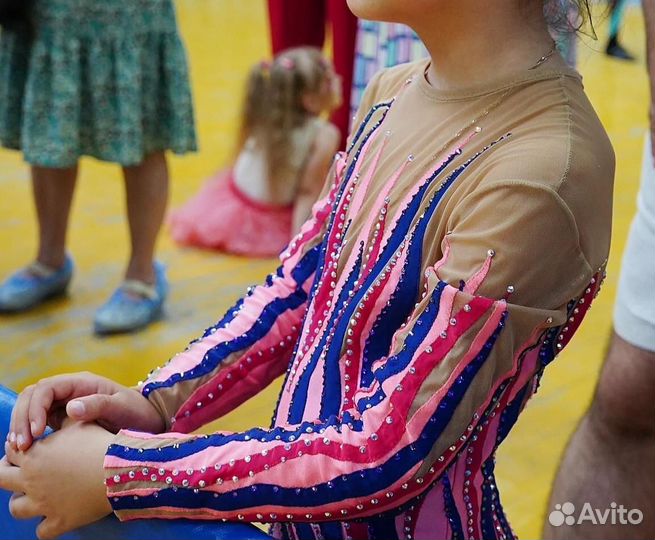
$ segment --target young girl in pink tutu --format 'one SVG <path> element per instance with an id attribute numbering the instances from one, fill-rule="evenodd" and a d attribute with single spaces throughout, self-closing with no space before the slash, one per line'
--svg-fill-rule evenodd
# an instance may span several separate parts
<path id="1" fill-rule="evenodd" d="M 309 215 L 339 143 L 339 133 L 336 127 L 319 116 L 338 106 L 341 100 L 340 81 L 329 63 L 316 48 L 302 47 L 281 52 L 272 62 L 261 62 L 252 68 L 246 88 L 238 154 L 233 166 L 219 172 L 207 182 L 197 195 L 171 215 L 172 238 L 182 244 L 215 249 L 234 254 L 258 257 L 275 256 L 283 249 Z"/>

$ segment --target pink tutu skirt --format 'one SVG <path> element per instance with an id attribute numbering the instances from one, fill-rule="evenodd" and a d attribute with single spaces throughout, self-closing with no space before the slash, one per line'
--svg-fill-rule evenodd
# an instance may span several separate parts
<path id="1" fill-rule="evenodd" d="M 293 205 L 282 206 L 263 203 L 252 199 L 239 190 L 234 181 L 232 168 L 219 172 L 206 183 L 197 194 L 184 205 L 172 212 L 169 220 L 172 236 L 178 244 L 212 249 L 227 253 L 253 257 L 268 257 L 277 256 L 289 242 L 291 237 Z"/>

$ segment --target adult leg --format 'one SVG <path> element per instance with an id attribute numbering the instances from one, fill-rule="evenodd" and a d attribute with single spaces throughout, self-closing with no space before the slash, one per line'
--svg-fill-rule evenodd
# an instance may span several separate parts
<path id="1" fill-rule="evenodd" d="M 38 224 L 38 248 L 36 261 L 52 269 L 58 269 L 63 267 L 65 260 L 67 232 L 72 201 L 77 177 L 77 166 L 63 169 L 58 169 L 32 166 L 32 186 Z"/>
<path id="2" fill-rule="evenodd" d="M 556 504 L 574 503 L 577 517 L 586 502 L 602 512 L 611 508 L 611 504 L 622 505 L 626 510 L 639 509 L 643 514 L 643 521 L 638 525 L 616 523 L 601 525 L 587 521 L 571 526 L 563 525 L 556 527 L 546 523 L 542 538 L 557 540 L 593 539 L 597 540 L 627 538 L 634 540 L 655 538 L 655 402 L 653 398 L 655 391 L 655 353 L 633 346 L 613 332 L 611 343 L 592 403 L 569 443 L 560 466 L 549 502 L 547 513 L 553 510 Z"/>
<path id="3" fill-rule="evenodd" d="M 146 157 L 140 165 L 123 168 L 126 190 L 126 203 L 131 245 L 131 252 L 125 275 L 125 281 L 110 298 L 95 314 L 94 329 L 97 334 L 106 334 L 133 331 L 143 328 L 155 320 L 160 316 L 168 290 L 164 267 L 153 260 L 157 237 L 163 221 L 168 201 L 168 170 L 164 152 L 157 152 Z"/>
<path id="4" fill-rule="evenodd" d="M 155 284 L 155 275 L 153 265 L 156 243 L 157 238 L 162 225 L 168 203 L 169 177 L 165 154 L 161 151 L 147 156 L 140 165 L 123 168 L 125 183 L 127 212 L 131 244 L 131 254 L 125 275 L 126 279 L 141 281 L 150 284 Z"/>
<path id="5" fill-rule="evenodd" d="M 9 276 L 0 286 L 0 312 L 18 312 L 35 307 L 45 300 L 63 293 L 69 285 L 73 271 L 72 261 L 66 257 L 66 239 L 69 216 L 76 179 L 77 168 L 57 169 L 33 167 L 32 176 L 33 196 L 36 208 L 38 231 L 38 249 L 36 259 L 33 263 Z"/>

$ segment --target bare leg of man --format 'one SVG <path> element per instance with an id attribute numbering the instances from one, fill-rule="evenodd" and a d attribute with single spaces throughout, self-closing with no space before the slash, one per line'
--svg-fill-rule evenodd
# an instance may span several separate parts
<path id="1" fill-rule="evenodd" d="M 578 539 L 609 540 L 623 539 L 638 540 L 655 539 L 655 353 L 633 346 L 613 332 L 610 346 L 591 406 L 574 433 L 564 454 L 549 501 L 548 512 L 552 511 L 558 503 L 573 502 L 577 517 L 585 503 L 603 512 L 616 502 L 616 523 L 612 524 L 612 513 L 608 515 L 606 525 L 594 524 L 588 520 L 576 525 L 555 527 L 546 522 L 542 538 L 556 540 L 574 540 Z M 618 512 L 619 504 L 626 509 L 623 519 L 627 522 L 627 510 L 640 509 L 644 520 L 638 525 L 620 523 Z"/>

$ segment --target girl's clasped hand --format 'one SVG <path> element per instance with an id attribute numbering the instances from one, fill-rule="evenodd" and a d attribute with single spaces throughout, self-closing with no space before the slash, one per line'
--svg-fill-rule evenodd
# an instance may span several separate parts
<path id="1" fill-rule="evenodd" d="M 151 403 L 137 391 L 91 373 L 80 373 L 69 375 L 61 375 L 42 380 L 21 393 L 13 410 L 8 437 L 5 443 L 5 456 L 0 462 L 0 488 L 13 492 L 10 502 L 10 512 L 16 519 L 44 518 L 37 528 L 38 537 L 44 539 L 55 538 L 66 532 L 98 520 L 112 512 L 104 486 L 103 463 L 106 451 L 115 432 L 125 427 L 155 433 L 161 432 L 164 427 L 163 421 Z M 46 424 L 58 431 L 45 438 L 39 438 L 45 433 Z"/>

